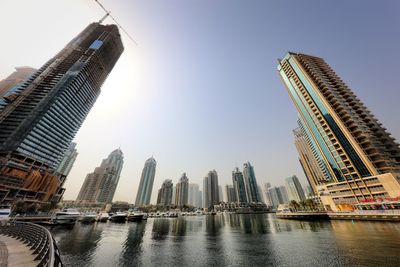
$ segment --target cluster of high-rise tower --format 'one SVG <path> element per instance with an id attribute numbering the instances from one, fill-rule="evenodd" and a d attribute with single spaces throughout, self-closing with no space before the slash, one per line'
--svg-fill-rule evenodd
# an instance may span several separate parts
<path id="1" fill-rule="evenodd" d="M 63 194 L 65 180 L 77 156 L 75 144 L 71 142 L 100 93 L 100 88 L 124 50 L 117 26 L 92 23 L 38 70 L 27 67 L 16 68 L 16 72 L 0 82 L 0 204 L 10 204 L 18 199 L 33 203 L 58 202 Z M 348 210 L 358 202 L 400 198 L 400 148 L 394 139 L 335 73 L 323 59 L 303 54 L 289 53 L 279 61 L 278 72 L 299 113 L 298 127 L 293 131 L 301 165 L 314 192 L 321 200 L 327 210 Z M 203 180 L 203 193 L 197 185 L 189 184 L 189 178 L 184 173 L 174 188 L 172 180 L 165 180 L 158 194 L 158 204 L 183 206 L 188 204 L 210 208 L 222 200 L 221 188 L 218 184 L 218 173 L 213 169 Z M 78 197 L 79 201 L 107 203 L 112 201 L 123 164 L 123 153 L 118 148 L 91 173 L 87 175 Z M 245 162 L 242 173 L 237 167 L 232 174 L 232 185 L 226 186 L 227 202 L 261 202 L 261 191 L 257 185 L 253 167 Z M 145 164 L 140 182 L 135 205 L 149 205 L 155 175 L 156 161 L 151 157 Z M 289 188 L 298 188 L 297 178 L 287 182 Z M 288 193 L 299 199 L 304 198 L 294 191 Z"/>

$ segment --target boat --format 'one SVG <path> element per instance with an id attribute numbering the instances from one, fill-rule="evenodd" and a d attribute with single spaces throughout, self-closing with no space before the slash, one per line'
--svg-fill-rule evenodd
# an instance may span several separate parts
<path id="1" fill-rule="evenodd" d="M 54 224 L 67 225 L 74 225 L 75 223 L 81 215 L 79 211 L 77 209 L 71 208 L 66 208 L 68 209 L 64 209 L 61 211 L 56 212 L 53 217 L 52 220 Z"/>
<path id="2" fill-rule="evenodd" d="M 167 217 L 171 218 L 175 218 L 178 217 L 178 214 L 175 212 L 170 212 Z"/>
<path id="3" fill-rule="evenodd" d="M 100 222 L 107 222 L 109 218 L 110 217 L 108 213 L 104 212 L 102 212 L 98 214 L 97 217 L 97 221 Z"/>
<path id="4" fill-rule="evenodd" d="M 125 221 L 127 217 L 127 213 L 121 212 L 117 212 L 113 214 L 109 219 L 110 221 L 115 222 L 125 222 Z"/>
<path id="5" fill-rule="evenodd" d="M 142 221 L 145 214 L 143 212 L 136 210 L 130 210 L 128 211 L 127 220 L 130 221 Z"/>
<path id="6" fill-rule="evenodd" d="M 0 220 L 5 220 L 9 219 L 11 212 L 11 207 L 9 206 L 0 206 Z"/>
<path id="7" fill-rule="evenodd" d="M 95 212 L 87 212 L 83 214 L 79 219 L 80 222 L 83 223 L 92 223 L 96 221 L 97 215 Z"/>

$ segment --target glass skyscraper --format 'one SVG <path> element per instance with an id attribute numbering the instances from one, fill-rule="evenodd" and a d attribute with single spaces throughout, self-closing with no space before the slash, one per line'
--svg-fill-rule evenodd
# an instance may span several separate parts
<path id="1" fill-rule="evenodd" d="M 322 58 L 308 55 L 290 52 L 284 58 L 279 60 L 278 71 L 299 113 L 300 119 L 300 128 L 314 157 L 313 161 L 317 163 L 323 176 L 319 175 L 315 182 L 319 196 L 327 209 L 340 210 L 352 209 L 352 205 L 365 200 L 394 197 L 400 197 L 400 150 L 399 146 L 386 130 Z"/>
<path id="2" fill-rule="evenodd" d="M 146 205 L 150 204 L 150 202 L 153 186 L 156 168 L 156 160 L 152 157 L 148 159 L 147 159 L 144 166 L 141 177 L 139 186 L 136 197 L 135 205 L 139 206 Z"/>
<path id="3" fill-rule="evenodd" d="M 236 195 L 236 201 L 240 203 L 247 202 L 247 199 L 245 186 L 243 177 L 243 173 L 236 167 L 234 171 L 232 171 L 232 178 L 234 191 Z"/>
<path id="4" fill-rule="evenodd" d="M 244 163 L 243 172 L 244 183 L 246 191 L 247 201 L 249 203 L 256 202 L 254 203 L 261 202 L 261 201 L 258 190 L 258 187 L 255 175 L 253 166 L 248 162 Z"/>
<path id="5" fill-rule="evenodd" d="M 0 202 L 10 203 L 16 198 L 31 202 L 39 202 L 56 201 L 61 197 L 63 181 L 56 170 L 64 156 L 71 142 L 100 93 L 100 88 L 118 60 L 124 49 L 117 25 L 102 25 L 98 23 L 92 23 L 70 42 L 57 54 L 26 80 L 19 84 L 0 101 Z"/>
<path id="6" fill-rule="evenodd" d="M 204 198 L 203 197 L 204 203 L 204 208 L 211 210 L 215 207 L 213 206 L 220 203 L 219 195 L 218 176 L 217 171 L 213 170 L 208 173 L 208 175 L 204 178 L 203 182 L 203 186 Z"/>
<path id="7" fill-rule="evenodd" d="M 285 185 L 288 196 L 289 201 L 292 200 L 294 200 L 298 202 L 302 201 L 306 199 L 303 188 L 302 187 L 297 177 L 298 176 L 292 175 L 294 176 L 287 177 L 285 180 Z"/>

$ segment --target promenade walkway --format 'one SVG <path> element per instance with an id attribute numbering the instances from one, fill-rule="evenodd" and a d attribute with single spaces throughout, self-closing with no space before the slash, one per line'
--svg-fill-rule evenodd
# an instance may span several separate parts
<path id="1" fill-rule="evenodd" d="M 0 234 L 0 267 L 10 266 L 15 267 L 30 267 L 37 266 L 38 262 L 34 261 L 34 257 L 31 250 L 24 244 L 20 241 L 10 237 L 6 236 Z"/>

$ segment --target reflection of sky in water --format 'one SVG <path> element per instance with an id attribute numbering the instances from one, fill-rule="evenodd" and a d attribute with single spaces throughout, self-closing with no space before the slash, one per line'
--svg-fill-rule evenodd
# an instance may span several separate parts
<path id="1" fill-rule="evenodd" d="M 59 228 L 52 231 L 59 245 L 66 266 L 191 266 L 261 266 L 269 265 L 292 266 L 328 266 L 349 265 L 372 266 L 400 266 L 398 251 L 400 244 L 400 224 L 369 222 L 358 222 L 354 224 L 349 221 L 318 222 L 278 220 L 273 214 L 263 215 L 248 215 L 222 214 L 224 215 L 175 218 L 149 218 L 147 222 L 119 224 L 109 222 L 90 225 L 77 225 L 71 230 Z"/>

